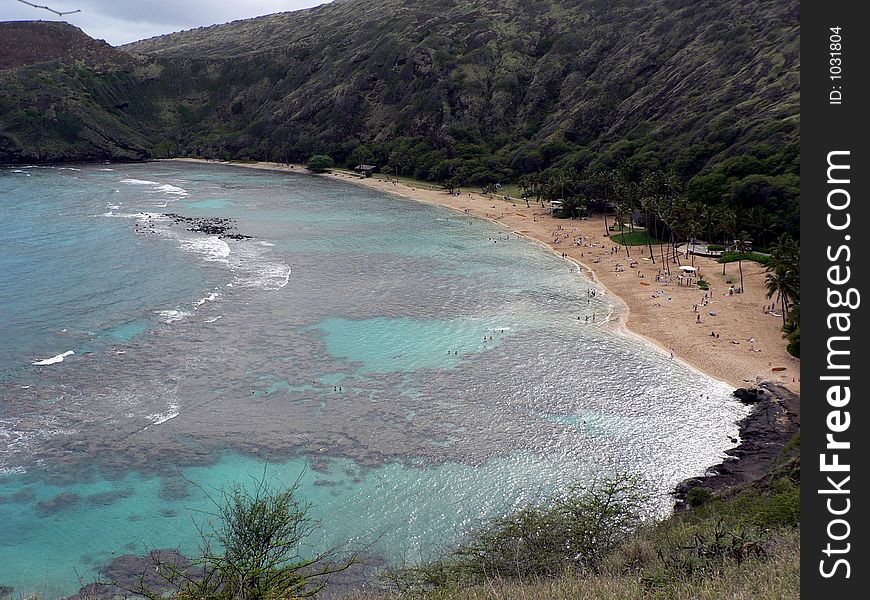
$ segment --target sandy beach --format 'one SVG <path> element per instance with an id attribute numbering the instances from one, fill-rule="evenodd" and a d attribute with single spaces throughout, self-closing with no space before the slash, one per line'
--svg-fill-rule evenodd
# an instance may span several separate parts
<path id="1" fill-rule="evenodd" d="M 623 333 L 640 335 L 657 345 L 661 351 L 735 387 L 745 387 L 760 381 L 775 381 L 795 392 L 800 391 L 800 361 L 787 353 L 781 330 L 782 318 L 765 310 L 773 301 L 765 296 L 765 267 L 752 261 L 743 261 L 744 293 L 730 293 L 731 283 L 739 288 L 740 279 L 737 263 L 728 263 L 723 276 L 723 265 L 707 257 L 681 258 L 682 264 L 695 266 L 711 287 L 705 293 L 693 281 L 680 280 L 678 266 L 671 264 L 671 277 L 658 276 L 662 268 L 660 247 L 653 245 L 654 265 L 645 246 L 631 247 L 631 257 L 609 238 L 602 216 L 574 220 L 553 218 L 548 210 L 533 202 L 528 208 L 525 201 L 481 194 L 466 190 L 456 196 L 432 186 L 389 181 L 382 176 L 364 178 L 352 173 L 336 170 L 323 176 L 363 185 L 414 200 L 434 204 L 498 223 L 517 233 L 543 243 L 559 255 L 580 265 L 625 307 L 612 325 Z M 307 172 L 302 165 L 257 162 L 253 163 L 224 163 L 251 168 L 295 172 Z M 197 159 L 172 159 L 205 162 Z"/>

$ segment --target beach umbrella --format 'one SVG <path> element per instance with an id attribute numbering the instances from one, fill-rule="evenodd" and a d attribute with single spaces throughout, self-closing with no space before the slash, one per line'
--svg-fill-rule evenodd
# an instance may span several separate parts
<path id="1" fill-rule="evenodd" d="M 698 269 L 692 266 L 684 265 L 679 267 L 682 271 L 689 272 L 694 272 Z"/>

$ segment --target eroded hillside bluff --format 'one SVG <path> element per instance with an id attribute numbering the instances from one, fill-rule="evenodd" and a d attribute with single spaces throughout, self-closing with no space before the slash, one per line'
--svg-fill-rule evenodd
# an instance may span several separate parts
<path id="1" fill-rule="evenodd" d="M 797 0 L 762 2 L 751 0 L 339 0 L 327 5 L 152 38 L 111 51 L 83 53 L 50 47 L 42 58 L 5 62 L 0 73 L 0 162 L 149 158 L 172 155 L 300 161 L 315 153 L 330 154 L 338 163 L 362 160 L 391 165 L 404 174 L 438 181 L 461 168 L 469 185 L 510 178 L 552 166 L 610 168 L 629 158 L 640 168 L 672 167 L 686 178 L 726 166 L 726 176 L 796 177 L 799 127 L 799 6 Z M 77 31 L 72 26 L 32 22 L 0 25 L 0 47 L 19 46 L 44 34 L 47 27 Z M 65 36 L 73 46 L 82 46 L 81 32 Z"/>

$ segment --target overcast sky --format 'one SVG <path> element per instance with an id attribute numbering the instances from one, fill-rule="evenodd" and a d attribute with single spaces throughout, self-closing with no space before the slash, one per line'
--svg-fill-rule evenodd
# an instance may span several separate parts
<path id="1" fill-rule="evenodd" d="M 166 33 L 274 13 L 301 9 L 323 4 L 331 0 L 30 0 L 33 4 L 46 5 L 59 11 L 81 9 L 82 12 L 60 17 L 43 9 L 33 8 L 15 0 L 0 0 L 0 20 L 65 20 L 80 28 L 92 37 L 105 40 L 114 46 Z"/>

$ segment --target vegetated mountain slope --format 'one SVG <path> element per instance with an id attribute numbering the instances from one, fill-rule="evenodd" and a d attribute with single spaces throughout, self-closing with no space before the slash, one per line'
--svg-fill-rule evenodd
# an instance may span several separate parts
<path id="1" fill-rule="evenodd" d="M 502 165 L 527 170 L 548 166 L 552 154 L 579 153 L 574 161 L 584 163 L 603 150 L 608 162 L 641 149 L 652 163 L 663 157 L 685 171 L 698 171 L 712 158 L 720 159 L 752 143 L 787 143 L 797 140 L 798 90 L 798 2 L 654 2 L 649 0 L 597 1 L 468 1 L 345 0 L 311 10 L 270 16 L 151 39 L 124 48 L 164 57 L 209 57 L 213 60 L 231 60 L 245 75 L 222 72 L 214 82 L 228 84 L 226 101 L 236 103 L 236 117 L 240 122 L 292 126 L 286 140 L 279 135 L 259 151 L 274 150 L 288 140 L 292 158 L 303 158 L 314 149 L 329 150 L 341 161 L 347 146 L 422 135 L 443 159 L 501 149 Z M 431 176 L 431 163 L 414 165 L 418 176 Z M 241 131 L 231 117 L 222 129 Z M 559 144 L 537 155 L 547 141 Z M 230 140 L 230 153 L 242 150 Z"/>
<path id="2" fill-rule="evenodd" d="M 16 22 L 0 22 L 0 69 L 19 67 L 54 59 L 69 61 L 81 60 L 93 64 L 113 59 L 123 53 L 101 40 L 94 40 L 79 29 L 65 23 L 38 21 L 18 21 Z"/>
<path id="3" fill-rule="evenodd" d="M 4 48 L 4 67 L 0 72 L 0 162 L 29 162 L 114 159 L 123 160 L 148 158 L 152 134 L 145 126 L 153 112 L 149 100 L 140 93 L 143 82 L 156 74 L 150 60 L 135 59 L 101 41 L 94 40 L 68 23 L 33 21 L 27 22 L 0 23 L 0 47 Z"/>
<path id="4" fill-rule="evenodd" d="M 630 158 L 638 168 L 672 167 L 688 177 L 723 164 L 730 156 L 751 154 L 759 164 L 740 165 L 738 176 L 797 174 L 799 60 L 798 1 L 680 0 L 340 0 L 313 9 L 268 16 L 148 39 L 121 48 L 140 57 L 123 73 L 130 78 L 129 97 L 110 105 L 91 97 L 104 111 L 135 115 L 139 122 L 135 147 L 145 138 L 150 153 L 301 161 L 314 152 L 330 153 L 339 162 L 363 160 L 392 165 L 400 173 L 440 181 L 458 173 L 470 184 L 501 180 L 554 165 L 608 168 Z M 10 129 L 2 113 L 0 125 L 18 147 L 18 156 L 33 156 L 31 140 Z M 135 98 L 143 111 L 113 108 Z M 0 161 L 11 157 L 0 148 Z"/>

